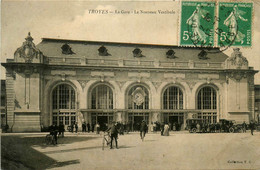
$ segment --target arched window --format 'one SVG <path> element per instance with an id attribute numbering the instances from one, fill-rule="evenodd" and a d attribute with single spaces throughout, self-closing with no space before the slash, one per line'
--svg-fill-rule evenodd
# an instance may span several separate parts
<path id="1" fill-rule="evenodd" d="M 198 109 L 216 109 L 216 92 L 214 88 L 210 87 L 205 87 L 201 89 L 198 94 Z"/>
<path id="2" fill-rule="evenodd" d="M 129 91 L 128 96 L 128 109 L 149 109 L 149 94 L 148 90 L 144 87 L 140 85 L 135 85 L 137 86 L 133 86 Z"/>
<path id="3" fill-rule="evenodd" d="M 62 123 L 66 125 L 70 125 L 76 121 L 76 107 L 76 100 L 75 91 L 70 85 L 66 84 L 62 84 L 60 85 L 59 85 L 53 90 L 52 95 L 52 106 L 53 120 L 53 124 L 57 124 L 58 126 L 61 122 Z"/>
<path id="4" fill-rule="evenodd" d="M 93 89 L 91 95 L 91 108 L 94 109 L 113 109 L 113 94 L 112 90 L 109 86 L 105 85 L 99 85 Z"/>
<path id="5" fill-rule="evenodd" d="M 183 109 L 183 94 L 180 88 L 174 86 L 170 86 L 172 87 L 167 88 L 164 93 L 163 96 L 163 109 L 172 109 L 176 110 L 179 109 Z"/>
<path id="6" fill-rule="evenodd" d="M 201 110 L 202 110 L 201 113 L 198 114 L 198 118 L 202 118 L 203 119 L 205 123 L 216 123 L 217 119 L 217 101 L 216 90 L 213 88 L 208 86 L 201 88 L 197 96 L 197 108 Z"/>
<path id="7" fill-rule="evenodd" d="M 169 123 L 170 127 L 170 130 L 180 130 L 184 120 L 184 116 L 183 112 L 179 112 L 177 111 L 183 109 L 183 94 L 182 90 L 178 87 L 174 86 L 170 86 L 164 91 L 163 96 L 163 109 L 167 110 L 167 112 L 164 112 L 163 115 L 163 120 L 165 123 Z"/>

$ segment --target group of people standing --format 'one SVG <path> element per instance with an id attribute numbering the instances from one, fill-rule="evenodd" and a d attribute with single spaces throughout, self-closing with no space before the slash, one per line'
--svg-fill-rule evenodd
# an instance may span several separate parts
<path id="1" fill-rule="evenodd" d="M 78 123 L 76 122 L 74 123 L 72 123 L 70 127 L 70 132 L 72 132 L 73 134 L 73 132 L 77 133 L 78 131 Z M 74 130 L 75 128 L 75 132 Z"/>
<path id="2" fill-rule="evenodd" d="M 62 137 L 64 137 L 65 127 L 63 123 L 60 123 L 58 127 L 57 124 L 54 124 L 49 127 L 50 136 L 51 134 L 54 138 L 54 143 L 52 144 L 57 144 L 58 136 L 58 135 Z"/>
<path id="3" fill-rule="evenodd" d="M 90 124 L 85 122 L 85 120 L 82 124 L 82 132 L 88 132 L 89 134 L 90 130 Z"/>

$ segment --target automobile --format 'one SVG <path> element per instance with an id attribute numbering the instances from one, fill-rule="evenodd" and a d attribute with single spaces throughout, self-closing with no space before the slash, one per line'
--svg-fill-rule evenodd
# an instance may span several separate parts
<path id="1" fill-rule="evenodd" d="M 197 131 L 197 124 L 201 125 L 199 126 L 202 127 L 203 120 L 198 118 L 190 118 L 192 119 L 187 119 L 186 122 L 186 130 L 189 130 L 190 133 L 196 133 Z"/>
<path id="2" fill-rule="evenodd" d="M 235 120 L 221 119 L 220 118 L 219 122 L 221 126 L 221 132 L 227 132 L 231 133 L 240 132 L 238 133 L 242 132 L 242 124 L 236 124 Z"/>

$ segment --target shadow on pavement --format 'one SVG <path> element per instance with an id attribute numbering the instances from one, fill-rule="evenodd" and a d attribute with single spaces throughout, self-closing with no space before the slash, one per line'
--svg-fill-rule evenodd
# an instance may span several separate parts
<path id="1" fill-rule="evenodd" d="M 61 167 L 73 164 L 78 164 L 81 162 L 78 160 L 68 160 L 70 161 L 58 162 L 57 162 L 53 165 L 52 165 L 49 167 L 47 168 L 54 168 Z"/>
<path id="2" fill-rule="evenodd" d="M 58 141 L 58 145 L 70 144 L 75 142 L 79 142 L 92 140 L 100 137 L 88 137 L 90 136 L 85 137 L 79 136 L 81 137 L 73 136 L 66 136 L 68 137 L 64 137 L 58 138 L 57 143 Z M 47 145 L 45 142 L 45 137 L 42 138 L 41 136 L 42 140 L 41 142 L 40 140 L 38 144 L 36 144 L 34 145 L 41 146 L 43 148 L 50 147 L 54 147 L 57 145 Z"/>
<path id="3" fill-rule="evenodd" d="M 63 162 L 59 162 L 32 148 L 32 146 L 41 146 L 42 148 L 51 147 L 56 147 L 53 145 L 45 145 L 45 135 L 41 136 L 34 136 L 34 137 L 19 135 L 13 135 L 11 136 L 1 136 L 1 168 L 6 170 L 11 169 L 11 170 L 22 169 L 45 169 L 51 167 L 60 167 L 79 163 L 79 160 L 72 160 Z M 86 141 L 91 140 L 98 137 L 87 137 L 67 136 L 69 137 L 59 138 L 57 143 L 64 144 L 68 144 L 76 142 Z"/>
<path id="4" fill-rule="evenodd" d="M 78 148 L 73 149 L 69 149 L 63 150 L 55 151 L 41 152 L 44 153 L 48 154 L 57 153 L 70 152 L 77 151 L 88 150 L 92 149 L 96 149 L 100 148 L 101 150 L 101 146 L 94 146 L 90 147 Z"/>
<path id="5" fill-rule="evenodd" d="M 118 147 L 120 148 L 118 149 L 122 149 L 133 148 L 135 146 L 129 146 L 123 145 Z"/>

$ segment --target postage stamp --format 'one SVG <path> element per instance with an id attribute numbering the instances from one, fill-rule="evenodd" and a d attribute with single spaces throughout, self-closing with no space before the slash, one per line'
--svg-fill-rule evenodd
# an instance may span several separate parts
<path id="1" fill-rule="evenodd" d="M 183 1 L 181 5 L 181 12 L 180 33 L 179 38 L 180 36 L 180 42 L 179 42 L 181 46 L 189 46 L 206 47 L 210 47 L 214 46 L 214 26 L 215 6 L 216 6 L 215 2 L 200 2 L 192 1 L 194 2 Z"/>
<path id="2" fill-rule="evenodd" d="M 218 21 L 218 30 L 217 28 L 216 33 L 218 36 L 217 41 L 218 41 L 217 45 L 220 47 L 231 46 L 251 46 L 252 44 L 252 19 L 253 3 L 232 3 L 220 2 L 219 5 L 219 9 L 218 14 L 219 12 Z"/>

